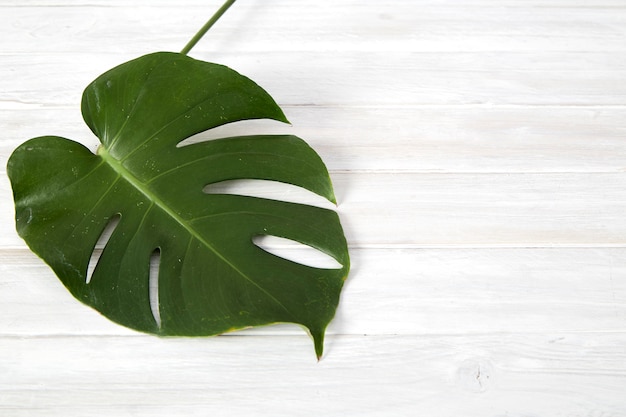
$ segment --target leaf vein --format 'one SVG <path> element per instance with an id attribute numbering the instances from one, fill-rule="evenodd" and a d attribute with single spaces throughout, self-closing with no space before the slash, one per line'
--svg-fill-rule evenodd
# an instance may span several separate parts
<path id="1" fill-rule="evenodd" d="M 295 319 L 295 315 L 281 302 L 264 288 L 241 270 L 214 247 L 210 242 L 205 239 L 192 227 L 190 222 L 187 221 L 170 208 L 156 195 L 149 189 L 117 160 L 108 153 L 105 148 L 100 148 L 100 153 L 104 160 L 131 185 L 144 195 L 155 205 L 162 210 L 171 218 L 186 230 L 197 240 L 213 253 L 221 260 L 240 276 L 259 289 L 263 293 L 288 313 L 291 317 Z"/>
<path id="2" fill-rule="evenodd" d="M 178 169 L 186 167 L 202 161 L 207 161 L 227 155 L 245 155 L 272 156 L 283 159 L 289 159 L 297 161 L 302 164 L 311 166 L 311 167 L 315 168 L 314 164 L 300 158 L 297 158 L 289 155 L 267 152 L 248 152 L 243 151 L 239 152 L 224 152 L 217 154 L 205 155 L 192 160 L 186 163 L 174 166 L 170 169 L 164 171 L 153 177 L 145 183 L 148 185 L 162 177 L 178 170 Z"/>
<path id="3" fill-rule="evenodd" d="M 99 198 L 93 205 L 89 211 L 84 214 L 82 220 L 68 233 L 66 238 L 73 236 L 76 231 L 100 205 L 111 191 L 115 185 L 122 176 L 118 174 L 115 180 L 113 180 L 107 189 Z"/>
<path id="4" fill-rule="evenodd" d="M 166 64 L 168 62 L 164 61 L 151 68 L 143 81 L 142 87 L 135 96 L 136 98 L 128 114 L 126 119 L 120 127 L 116 135 L 112 140 L 109 146 L 111 151 L 112 151 L 122 134 L 132 116 L 136 109 L 139 103 L 142 96 L 148 87 L 148 81 L 153 75 L 155 70 L 160 67 Z M 105 119 L 105 126 L 108 126 L 108 124 Z M 105 115 L 106 118 L 106 112 Z"/>
<path id="5" fill-rule="evenodd" d="M 205 103 L 216 98 L 212 96 L 208 98 L 204 98 L 200 101 L 194 104 L 181 113 L 176 116 L 168 122 L 146 139 L 140 143 L 133 149 L 128 152 L 119 162 L 123 162 L 130 158 L 134 154 L 141 149 L 141 147 L 150 141 L 159 134 L 183 117 Z M 203 130 L 208 130 L 217 126 L 214 126 Z M 187 138 L 185 137 L 180 140 L 179 142 Z"/>

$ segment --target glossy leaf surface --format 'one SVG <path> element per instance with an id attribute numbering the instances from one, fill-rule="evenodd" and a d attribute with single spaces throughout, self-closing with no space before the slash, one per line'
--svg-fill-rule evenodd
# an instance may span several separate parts
<path id="1" fill-rule="evenodd" d="M 264 90 L 247 78 L 226 67 L 197 60 L 177 53 L 155 53 L 127 62 L 101 75 L 84 91 L 82 105 L 83 118 L 102 143 L 96 155 L 77 142 L 52 136 L 31 139 L 15 150 L 7 166 L 15 197 L 17 231 L 34 251 L 49 264 L 66 287 L 78 299 L 120 324 L 145 332 L 163 335 L 211 336 L 236 329 L 279 322 L 300 323 L 312 334 L 318 356 L 322 354 L 324 330 L 334 315 L 349 266 L 347 246 L 339 218 L 334 211 L 306 205 L 245 196 L 203 193 L 205 186 L 232 179 L 263 179 L 298 185 L 334 202 L 334 197 L 328 173 L 321 159 L 305 142 L 294 136 L 261 135 L 218 139 L 185 146 L 176 145 L 194 134 L 234 121 L 264 118 L 287 121 L 280 108 Z M 252 243 L 254 237 L 268 235 L 291 239 L 315 248 L 333 257 L 342 267 L 338 269 L 313 268 L 272 255 Z M 111 219 L 119 219 L 90 278 L 87 273 L 89 262 L 98 240 Z M 150 292 L 150 258 L 159 255 L 158 292 Z"/>

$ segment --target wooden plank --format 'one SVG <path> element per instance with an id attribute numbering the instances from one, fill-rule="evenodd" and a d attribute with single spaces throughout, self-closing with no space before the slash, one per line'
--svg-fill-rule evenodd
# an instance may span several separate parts
<path id="1" fill-rule="evenodd" d="M 426 51 L 452 52 L 487 51 L 621 51 L 626 30 L 626 16 L 622 13 L 624 2 L 566 2 L 535 3 L 505 2 L 491 3 L 403 1 L 386 2 L 384 7 L 373 8 L 367 2 L 345 1 L 322 4 L 308 0 L 298 2 L 274 1 L 269 5 L 253 2 L 240 2 L 224 16 L 197 50 L 227 50 L 233 48 L 246 52 L 307 50 Z M 185 2 L 184 7 L 172 1 L 94 2 L 73 4 L 65 2 L 4 2 L 0 24 L 11 25 L 13 30 L 6 32 L 4 53 L 20 53 L 25 49 L 40 53 L 85 51 L 95 47 L 102 52 L 118 52 L 121 46 L 117 40 L 119 32 L 125 35 L 124 49 L 137 52 L 155 48 L 178 51 L 219 5 L 218 1 L 209 2 L 203 1 Z"/>
<path id="2" fill-rule="evenodd" d="M 468 336 L 396 337 L 337 336 L 330 338 L 328 352 L 320 363 L 316 363 L 307 337 L 280 337 L 197 339 L 156 339 L 148 337 L 100 337 L 0 338 L 0 351 L 8 353 L 0 356 L 0 412 L 10 416 L 133 416 L 212 415 L 307 416 L 314 412 L 330 416 L 360 415 L 369 416 L 410 416 L 424 413 L 441 416 L 600 416 L 618 416 L 626 413 L 623 389 L 626 379 L 625 333 L 595 333 L 584 334 L 564 333 Z"/>
<path id="3" fill-rule="evenodd" d="M 606 246 L 623 246 L 626 242 L 626 173 L 587 174 L 583 173 L 553 174 L 434 174 L 372 173 L 355 175 L 349 172 L 332 174 L 339 203 L 339 211 L 349 244 L 356 247 L 449 247 Z M 285 187 L 277 183 L 253 182 L 242 180 L 221 188 L 223 192 L 323 205 L 324 200 L 308 192 L 294 192 L 294 187 Z M 14 223 L 7 221 L 0 224 L 0 248 L 23 248 L 24 244 L 14 230 Z M 6 220 L 15 216 L 7 177 L 0 180 L 0 216 Z"/>
<path id="4" fill-rule="evenodd" d="M 0 116 L 3 128 L 0 146 L 0 304 L 0 415 L 15 416 L 329 415 L 402 416 L 626 416 L 626 257 L 624 113 L 626 109 L 626 3 L 622 0 L 392 0 L 382 4 L 352 0 L 329 2 L 280 0 L 239 2 L 194 50 L 193 57 L 227 64 L 256 80 L 284 106 L 293 128 L 264 123 L 226 127 L 205 137 L 251 128 L 299 134 L 317 149 L 330 167 L 350 245 L 353 268 L 336 317 L 329 328 L 324 359 L 316 364 L 310 339 L 299 326 L 277 325 L 214 338 L 157 338 L 122 329 L 76 301 L 14 232 L 11 192 L 4 170 L 9 153 L 25 139 L 46 133 L 73 137 L 95 150 L 97 142 L 79 117 L 80 94 L 87 83 L 110 67 L 153 50 L 178 50 L 222 1 L 123 0 L 0 0 Z M 266 183 L 254 191 L 265 197 L 294 199 L 324 205 L 318 198 Z M 285 255 L 308 261 L 315 255 L 294 245 L 268 240 L 269 246 Z M 218 185 L 220 192 L 250 192 L 250 182 Z"/>
<path id="5" fill-rule="evenodd" d="M 295 106 L 284 108 L 292 126 L 269 121 L 249 121 L 227 125 L 199 135 L 197 140 L 251 134 L 295 134 L 305 139 L 321 156 L 331 171 L 383 171 L 429 173 L 620 172 L 626 170 L 626 142 L 624 138 L 624 109 L 620 107 L 566 107 L 446 106 L 358 108 Z M 35 136 L 56 135 L 78 140 L 95 152 L 98 142 L 81 118 L 79 106 L 74 107 L 3 110 L 4 127 L 3 138 L 0 142 L 0 162 L 5 160 L 19 144 Z M 0 173 L 5 171 L 5 162 L 0 164 Z"/>
<path id="6" fill-rule="evenodd" d="M 403 247 L 458 246 L 564 246 L 623 245 L 626 234 L 626 224 L 623 219 L 626 200 L 625 175 L 621 174 L 443 174 L 402 174 L 391 173 L 354 176 L 347 174 L 334 176 L 340 211 L 349 242 L 360 245 L 389 245 Z"/>
<path id="7" fill-rule="evenodd" d="M 510 8 L 517 9 L 533 8 L 542 9 L 569 9 L 573 8 L 588 9 L 597 9 L 608 8 L 620 10 L 626 7 L 622 0 L 599 0 L 592 3 L 586 0 L 529 0 L 522 2 L 518 0 L 503 0 L 495 3 L 491 0 L 419 0 L 408 3 L 404 0 L 390 0 L 385 3 L 387 9 L 393 11 L 399 7 L 433 7 L 451 10 L 467 8 L 496 9 Z M 67 7 L 96 8 L 106 6 L 111 8 L 116 7 L 129 7 L 129 3 L 123 0 L 91 0 L 83 2 L 63 0 L 2 0 L 0 7 Z M 132 5 L 141 6 L 162 7 L 172 8 L 171 0 L 134 0 Z M 342 0 L 335 4 L 346 7 L 363 8 L 372 7 L 357 0 Z M 185 0 L 185 5 L 191 7 L 207 5 L 207 0 Z M 273 3 L 281 6 L 293 4 L 290 0 L 274 0 Z M 212 0 L 209 5 L 218 7 L 222 4 L 216 0 Z M 299 3 L 312 4 L 315 0 L 303 0 Z"/>
<path id="8" fill-rule="evenodd" d="M 328 334 L 374 335 L 501 334 L 505 333 L 623 331 L 626 320 L 626 248 L 573 248 L 569 249 L 429 249 L 409 250 L 351 249 L 352 270 L 344 290 L 337 315 L 328 330 Z M 137 333 L 112 323 L 73 298 L 44 263 L 26 250 L 0 251 L 3 260 L 0 271 L 0 336 L 59 335 L 132 335 Z M 303 335 L 302 329 L 293 325 L 278 325 L 236 333 L 249 336 L 274 335 Z M 310 260 L 310 255 L 297 249 L 278 247 L 281 255 L 302 261 Z"/>
<path id="9" fill-rule="evenodd" d="M 569 105 L 611 105 L 624 106 L 626 102 L 626 55 L 589 52 L 550 52 L 522 53 L 499 52 L 469 53 L 361 52 L 330 52 L 268 52 L 196 54 L 199 59 L 209 59 L 231 67 L 252 78 L 267 90 L 281 105 L 386 106 L 443 105 Z M 11 109 L 68 106 L 75 108 L 85 87 L 101 73 L 139 55 L 127 52 L 116 54 L 87 52 L 70 54 L 52 54 L 44 57 L 28 54 L 0 56 L 0 108 Z M 153 47 L 143 52 L 155 52 Z"/>

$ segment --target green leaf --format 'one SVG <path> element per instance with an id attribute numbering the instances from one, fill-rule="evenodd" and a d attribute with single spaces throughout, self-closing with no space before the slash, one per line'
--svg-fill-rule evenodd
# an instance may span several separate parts
<path id="1" fill-rule="evenodd" d="M 261 135 L 218 139 L 178 147 L 178 143 L 195 134 L 233 121 L 264 118 L 286 122 L 285 116 L 273 99 L 255 83 L 225 66 L 195 60 L 183 54 L 161 52 L 144 56 L 105 72 L 85 89 L 82 102 L 83 118 L 102 144 L 95 155 L 79 143 L 50 135 L 29 140 L 14 151 L 7 165 L 15 200 L 17 230 L 34 252 L 44 259 L 75 297 L 117 323 L 151 334 L 192 336 L 213 335 L 243 328 L 279 322 L 301 323 L 313 337 L 318 358 L 322 353 L 324 332 L 335 312 L 349 267 L 348 248 L 338 216 L 334 211 L 312 206 L 247 196 L 203 193 L 205 186 L 231 179 L 260 179 L 295 184 L 335 202 L 329 175 L 321 159 L 302 139 L 287 135 Z M 286 238 L 306 244 L 334 258 L 342 267 L 338 269 L 313 268 L 272 255 L 254 244 L 253 238 L 266 235 Z M 102 232 L 113 219 L 120 219 L 106 245 L 91 277 L 86 276 L 90 259 Z M 158 301 L 150 290 L 150 260 L 155 252 L 159 254 Z"/>

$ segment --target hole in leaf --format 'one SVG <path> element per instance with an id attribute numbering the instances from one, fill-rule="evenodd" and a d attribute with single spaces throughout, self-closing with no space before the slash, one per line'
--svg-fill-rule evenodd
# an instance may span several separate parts
<path id="1" fill-rule="evenodd" d="M 202 142 L 229 137 L 248 136 L 253 132 L 254 135 L 276 135 L 293 133 L 290 125 L 277 121 L 269 119 L 251 119 L 228 123 L 192 136 L 180 142 L 176 145 L 178 148 Z"/>
<path id="2" fill-rule="evenodd" d="M 256 197 L 303 204 L 334 210 L 335 205 L 323 197 L 301 187 L 276 181 L 252 179 L 239 179 L 223 181 L 205 186 L 203 192 L 207 194 L 227 194 Z"/>
<path id="3" fill-rule="evenodd" d="M 156 249 L 152 254 L 150 258 L 149 281 L 149 293 L 150 305 L 152 313 L 156 323 L 159 328 L 161 327 L 161 321 L 159 305 L 159 293 L 158 280 L 160 264 L 160 249 Z"/>
<path id="4" fill-rule="evenodd" d="M 303 265 L 321 269 L 340 269 L 343 267 L 339 262 L 329 255 L 317 249 L 299 242 L 284 238 L 268 235 L 262 235 L 253 237 L 253 243 L 258 247 L 269 253 L 287 260 L 298 263 Z"/>
<path id="5" fill-rule="evenodd" d="M 104 248 L 110 239 L 113 232 L 118 225 L 121 217 L 118 213 L 110 218 L 102 233 L 97 241 L 89 261 L 87 269 L 86 278 L 86 284 L 89 284 L 92 278 L 93 274 L 103 252 Z"/>

